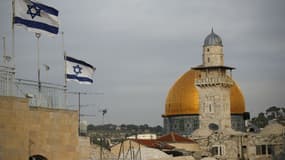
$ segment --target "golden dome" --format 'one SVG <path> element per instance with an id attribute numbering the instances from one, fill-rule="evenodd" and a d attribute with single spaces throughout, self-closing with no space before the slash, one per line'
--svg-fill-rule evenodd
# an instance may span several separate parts
<path id="1" fill-rule="evenodd" d="M 196 74 L 197 76 L 199 71 L 195 70 L 190 70 L 180 77 L 170 89 L 167 96 L 165 106 L 165 113 L 163 116 L 186 115 L 193 114 L 199 114 L 199 95 L 194 83 Z M 245 104 L 243 96 L 237 84 L 234 81 L 234 85 L 231 88 L 230 92 L 231 92 L 230 98 L 231 112 L 233 114 L 241 114 L 245 112 Z"/>

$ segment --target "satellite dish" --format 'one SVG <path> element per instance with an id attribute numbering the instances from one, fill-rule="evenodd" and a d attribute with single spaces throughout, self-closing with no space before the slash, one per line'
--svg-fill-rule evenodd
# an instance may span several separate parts
<path id="1" fill-rule="evenodd" d="M 210 123 L 208 127 L 209 129 L 213 131 L 216 131 L 220 128 L 219 127 L 218 125 L 214 123 Z"/>

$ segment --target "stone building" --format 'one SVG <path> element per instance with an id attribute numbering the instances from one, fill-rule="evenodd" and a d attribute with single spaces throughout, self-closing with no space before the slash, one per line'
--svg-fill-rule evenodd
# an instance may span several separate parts
<path id="1" fill-rule="evenodd" d="M 79 160 L 78 123 L 78 112 L 70 110 L 41 107 L 30 107 L 29 102 L 27 98 L 10 97 L 6 96 L 0 96 L 0 159 L 18 160 L 27 159 L 34 157 L 34 158 L 38 157 L 39 160 Z"/>
<path id="2" fill-rule="evenodd" d="M 25 159 L 36 160 L 88 160 L 93 156 L 95 151 L 88 138 L 79 137 L 78 130 L 78 125 L 79 115 L 77 110 L 73 110 L 66 108 L 63 102 L 64 96 L 64 88 L 61 88 L 60 85 L 53 85 L 50 83 L 42 82 L 39 90 L 38 82 L 20 79 L 15 79 L 15 74 L 14 69 L 8 66 L 4 66 L 0 65 L 0 160 L 21 160 Z"/>
<path id="3" fill-rule="evenodd" d="M 285 141 L 285 137 L 284 135 L 285 131 L 285 127 L 278 123 L 274 123 L 268 125 L 258 133 L 244 132 L 238 132 L 228 128 L 228 129 L 216 131 L 212 131 L 208 129 L 199 129 L 193 132 L 193 134 L 189 137 L 199 143 L 202 151 L 194 156 L 198 159 L 204 156 L 209 156 L 214 157 L 218 159 L 233 160 L 279 160 L 284 159 L 285 151 L 285 146 L 284 148 Z"/>
<path id="4" fill-rule="evenodd" d="M 243 95 L 237 83 L 231 78 L 231 71 L 235 68 L 224 65 L 224 59 L 222 39 L 213 31 L 206 37 L 204 41 L 202 58 L 203 64 L 196 67 L 194 67 L 181 76 L 170 89 L 166 99 L 165 108 L 165 112 L 162 116 L 164 120 L 164 128 L 166 133 L 172 132 L 176 132 L 182 135 L 190 135 L 195 129 L 207 127 L 210 123 L 214 123 L 223 129 L 228 127 L 238 131 L 245 131 L 245 120 L 250 117 L 246 111 L 245 113 L 245 104 Z"/>
<path id="5" fill-rule="evenodd" d="M 284 125 L 276 122 L 268 125 L 259 132 L 247 132 L 246 120 L 249 119 L 249 114 L 245 110 L 245 104 L 243 95 L 236 82 L 233 80 L 231 75 L 234 68 L 224 65 L 224 59 L 222 39 L 216 34 L 213 31 L 205 38 L 203 47 L 202 64 L 192 68 L 179 78 L 170 89 L 166 99 L 165 108 L 165 112 L 162 116 L 164 120 L 164 126 L 165 132 L 176 132 L 190 138 L 198 143 L 201 150 L 194 153 L 193 156 L 197 159 L 201 159 L 204 157 L 213 157 L 217 159 L 228 160 L 263 160 L 280 159 L 285 158 L 285 129 Z"/>

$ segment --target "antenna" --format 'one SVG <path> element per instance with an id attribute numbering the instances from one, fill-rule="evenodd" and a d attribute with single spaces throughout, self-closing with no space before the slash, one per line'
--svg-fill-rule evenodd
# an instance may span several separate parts
<path id="1" fill-rule="evenodd" d="M 103 145 L 102 147 L 103 143 L 103 139 L 104 135 L 102 135 L 101 134 L 100 141 L 101 141 L 100 146 L 100 160 L 104 159 L 103 158 Z M 99 112 L 102 112 L 102 126 L 104 126 L 104 116 L 107 112 L 107 109 L 106 108 L 102 110 L 99 110 Z M 104 132 L 102 133 L 104 134 Z"/>
<path id="2" fill-rule="evenodd" d="M 104 110 L 99 110 L 99 112 L 102 112 L 102 117 L 103 115 L 102 119 L 103 117 L 102 121 L 102 125 L 104 126 L 104 117 L 107 112 L 107 109 L 102 109 Z"/>
<path id="3" fill-rule="evenodd" d="M 95 117 L 95 115 L 93 115 L 81 114 L 81 106 L 82 108 L 81 99 L 81 95 L 102 95 L 105 93 L 99 92 L 95 92 L 91 93 L 90 91 L 90 93 L 84 92 L 77 92 L 71 91 L 73 92 L 67 92 L 67 94 L 71 94 L 78 95 L 78 132 L 80 136 L 80 124 L 81 118 L 80 118 L 81 116 L 90 117 Z M 89 105 L 82 105 L 86 107 L 87 106 Z"/>
<path id="4" fill-rule="evenodd" d="M 103 109 L 102 112 L 103 116 L 107 113 L 107 109 Z"/>

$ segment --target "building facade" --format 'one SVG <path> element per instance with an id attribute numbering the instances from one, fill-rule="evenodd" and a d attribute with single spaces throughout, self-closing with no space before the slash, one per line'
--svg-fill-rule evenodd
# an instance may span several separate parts
<path id="1" fill-rule="evenodd" d="M 0 96 L 0 159 L 18 160 L 23 159 L 34 159 L 32 158 L 43 160 L 79 160 L 78 123 L 78 111 L 43 107 L 30 107 L 28 103 L 29 103 L 27 98 L 23 98 L 4 96 Z"/>
<path id="2" fill-rule="evenodd" d="M 222 39 L 212 30 L 210 34 L 205 38 L 203 47 L 202 64 L 192 68 L 179 78 L 170 89 L 165 104 L 165 112 L 162 116 L 164 119 L 164 128 L 166 133 L 172 132 L 176 132 L 182 135 L 190 135 L 195 129 L 208 127 L 212 123 L 221 128 L 232 128 L 238 131 L 245 131 L 245 120 L 250 117 L 245 111 L 245 104 L 243 95 L 236 82 L 231 77 L 231 71 L 235 68 L 224 65 L 224 57 Z"/>
<path id="3" fill-rule="evenodd" d="M 175 132 L 186 136 L 192 139 L 198 143 L 201 150 L 192 154 L 197 159 L 201 159 L 204 157 L 213 157 L 217 159 L 228 160 L 277 160 L 285 158 L 285 125 L 278 122 L 270 124 L 260 130 L 246 130 L 246 120 L 249 119 L 249 113 L 245 112 L 245 105 L 243 95 L 236 82 L 232 79 L 231 72 L 234 68 L 224 65 L 224 58 L 222 39 L 216 34 L 213 31 L 205 38 L 203 47 L 202 64 L 191 69 L 181 76 L 170 89 L 165 104 L 165 113 L 163 114 L 164 122 L 164 128 L 166 132 Z"/>

